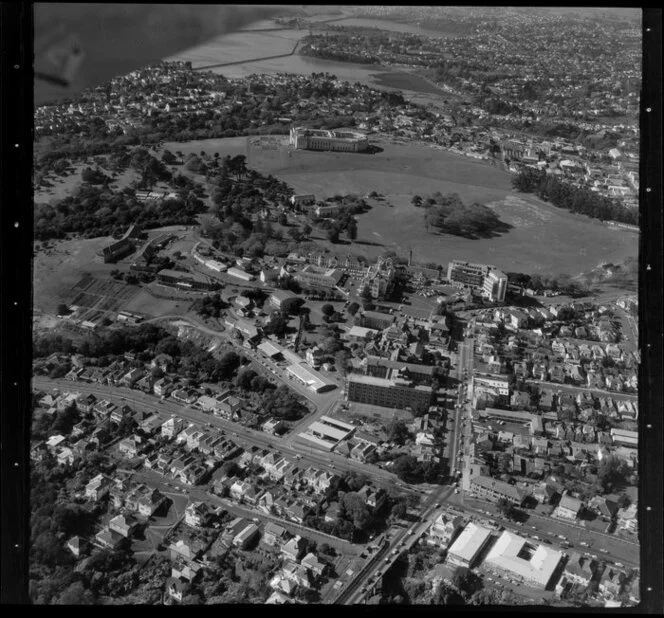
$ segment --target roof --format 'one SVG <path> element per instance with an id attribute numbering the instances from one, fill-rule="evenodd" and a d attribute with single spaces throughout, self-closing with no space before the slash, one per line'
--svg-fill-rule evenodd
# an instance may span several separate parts
<path id="1" fill-rule="evenodd" d="M 270 357 L 275 356 L 281 353 L 283 351 L 279 347 L 268 341 L 264 341 L 259 345 L 257 346 L 259 350 L 265 354 Z"/>
<path id="2" fill-rule="evenodd" d="M 491 534 L 489 530 L 470 522 L 464 529 L 449 549 L 448 555 L 454 555 L 467 562 L 472 562 L 489 538 Z"/>
<path id="3" fill-rule="evenodd" d="M 364 338 L 368 335 L 376 335 L 379 331 L 372 329 L 359 326 L 353 326 L 348 333 L 348 337 L 355 337 Z"/>
<path id="4" fill-rule="evenodd" d="M 509 571 L 525 579 L 536 583 L 543 587 L 547 585 L 563 556 L 562 552 L 547 547 L 543 545 L 534 545 L 525 539 L 508 531 L 504 531 L 489 552 L 485 560 L 485 564 L 490 564 L 503 570 Z"/>

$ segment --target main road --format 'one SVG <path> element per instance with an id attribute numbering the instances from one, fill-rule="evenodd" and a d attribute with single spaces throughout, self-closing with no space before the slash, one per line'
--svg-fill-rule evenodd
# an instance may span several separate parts
<path id="1" fill-rule="evenodd" d="M 379 486 L 386 488 L 398 487 L 403 491 L 420 494 L 417 490 L 402 485 L 395 474 L 374 466 L 349 459 L 339 454 L 319 452 L 296 443 L 291 443 L 282 438 L 264 433 L 202 411 L 190 405 L 183 405 L 171 400 L 162 400 L 155 396 L 126 387 L 94 384 L 58 379 L 54 380 L 39 376 L 33 378 L 33 389 L 48 391 L 58 389 L 62 391 L 79 392 L 84 395 L 90 394 L 107 399 L 118 405 L 127 404 L 139 409 L 157 413 L 165 420 L 171 416 L 176 416 L 195 424 L 219 428 L 231 435 L 233 440 L 245 449 L 249 449 L 253 446 L 274 450 L 286 456 L 301 460 L 303 464 L 314 466 L 336 473 L 351 472 L 360 472 Z"/>

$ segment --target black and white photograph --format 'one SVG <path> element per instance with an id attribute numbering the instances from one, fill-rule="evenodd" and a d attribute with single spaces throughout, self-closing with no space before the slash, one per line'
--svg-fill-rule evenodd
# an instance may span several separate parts
<path id="1" fill-rule="evenodd" d="M 644 551 L 661 551 L 661 532 L 652 540 L 640 514 L 652 508 L 639 487 L 649 465 L 643 450 L 642 316 L 642 121 L 644 10 L 626 7 L 98 4 L 35 3 L 32 171 L 32 327 L 27 491 L 29 603 L 37 605 L 303 605 L 502 607 L 576 611 L 601 608 L 637 611 L 652 588 L 643 585 Z"/>

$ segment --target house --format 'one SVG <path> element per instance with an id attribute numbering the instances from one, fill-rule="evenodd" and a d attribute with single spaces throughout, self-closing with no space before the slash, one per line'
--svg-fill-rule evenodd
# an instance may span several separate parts
<path id="1" fill-rule="evenodd" d="M 599 568 L 599 564 L 594 560 L 573 551 L 569 557 L 569 559 L 563 571 L 563 575 L 571 582 L 576 583 L 584 587 L 589 585 L 595 576 Z"/>
<path id="2" fill-rule="evenodd" d="M 234 546 L 244 550 L 258 537 L 260 533 L 258 527 L 253 523 L 250 522 L 242 528 L 234 537 L 232 542 Z"/>
<path id="3" fill-rule="evenodd" d="M 583 507 L 583 503 L 578 499 L 568 495 L 567 491 L 564 491 L 558 506 L 554 510 L 551 516 L 562 519 L 572 520 L 576 520 L 580 513 Z"/>
<path id="4" fill-rule="evenodd" d="M 620 507 L 614 497 L 608 496 L 595 496 L 588 502 L 588 508 L 596 512 L 605 521 L 611 521 L 616 515 Z"/>
<path id="5" fill-rule="evenodd" d="M 274 435 L 280 433 L 286 427 L 285 423 L 281 420 L 273 419 L 269 419 L 261 427 L 264 432 Z"/>
<path id="6" fill-rule="evenodd" d="M 137 456 L 142 445 L 138 440 L 137 436 L 133 435 L 122 440 L 118 443 L 118 451 L 126 457 L 131 459 Z"/>
<path id="7" fill-rule="evenodd" d="M 167 397 L 175 388 L 175 384 L 172 379 L 165 377 L 156 381 L 153 386 L 153 390 L 154 394 L 160 397 Z"/>
<path id="8" fill-rule="evenodd" d="M 603 595 L 609 598 L 615 598 L 619 596 L 621 592 L 626 579 L 625 573 L 613 567 L 609 566 L 604 571 L 598 581 L 598 589 Z"/>
<path id="9" fill-rule="evenodd" d="M 459 515 L 454 515 L 447 513 L 441 513 L 429 529 L 427 542 L 440 546 L 446 549 L 459 531 L 463 528 L 464 522 L 463 518 Z"/>
<path id="10" fill-rule="evenodd" d="M 324 520 L 330 523 L 336 522 L 339 516 L 340 512 L 340 505 L 336 502 L 331 502 L 328 507 L 325 513 Z"/>
<path id="11" fill-rule="evenodd" d="M 285 513 L 286 517 L 291 520 L 301 524 L 303 522 L 306 511 L 302 504 L 297 502 L 292 503 L 286 508 Z"/>
<path id="12" fill-rule="evenodd" d="M 109 529 L 118 533 L 127 538 L 131 537 L 138 527 L 139 523 L 131 514 L 123 515 L 125 514 L 120 514 L 109 521 Z"/>
<path id="13" fill-rule="evenodd" d="M 196 562 L 188 562 L 179 557 L 173 562 L 171 570 L 171 577 L 189 582 L 193 582 L 202 571 L 203 565 Z"/>
<path id="14" fill-rule="evenodd" d="M 171 439 L 175 438 L 185 427 L 186 423 L 182 418 L 172 415 L 171 418 L 164 422 L 161 426 L 161 435 L 166 438 Z"/>
<path id="15" fill-rule="evenodd" d="M 89 499 L 97 501 L 104 497 L 108 494 L 110 488 L 111 482 L 110 478 L 100 473 L 88 482 L 85 489 L 85 497 Z"/>
<path id="16" fill-rule="evenodd" d="M 313 553 L 309 552 L 301 561 L 301 565 L 307 568 L 313 574 L 318 577 L 322 576 L 326 568 L 326 564 L 319 561 L 317 557 Z"/>
<path id="17" fill-rule="evenodd" d="M 150 490 L 148 489 L 143 495 L 139 497 L 137 502 L 138 512 L 145 517 L 150 517 L 168 500 L 157 488 Z"/>
<path id="18" fill-rule="evenodd" d="M 276 549 L 280 549 L 281 547 L 286 541 L 289 535 L 286 529 L 272 522 L 268 522 L 265 527 L 261 541 L 265 546 Z"/>
<path id="19" fill-rule="evenodd" d="M 95 536 L 96 544 L 100 547 L 107 549 L 116 549 L 121 544 L 125 537 L 116 531 L 106 527 Z"/>
<path id="20" fill-rule="evenodd" d="M 281 549 L 281 553 L 284 558 L 291 561 L 298 562 L 306 547 L 306 541 L 298 535 L 296 535 L 283 545 Z"/>
<path id="21" fill-rule="evenodd" d="M 179 578 L 169 577 L 166 583 L 166 592 L 170 597 L 179 602 L 187 595 L 191 584 L 185 578 Z"/>
<path id="22" fill-rule="evenodd" d="M 169 545 L 170 554 L 171 560 L 175 560 L 181 558 L 187 561 L 192 561 L 196 559 L 200 556 L 210 543 L 196 536 L 193 536 L 189 538 L 181 538 Z"/>
<path id="23" fill-rule="evenodd" d="M 364 499 L 366 505 L 374 511 L 379 510 L 385 502 L 386 498 L 386 492 L 381 488 L 377 489 L 368 485 L 364 485 L 357 493 Z"/>
<path id="24" fill-rule="evenodd" d="M 74 536 L 68 540 L 66 544 L 66 548 L 76 557 L 80 557 L 86 553 L 88 548 L 86 540 L 78 536 Z"/>
<path id="25" fill-rule="evenodd" d="M 185 523 L 190 526 L 197 527 L 205 526 L 212 515 L 212 511 L 206 503 L 198 501 L 188 504 L 185 510 Z"/>

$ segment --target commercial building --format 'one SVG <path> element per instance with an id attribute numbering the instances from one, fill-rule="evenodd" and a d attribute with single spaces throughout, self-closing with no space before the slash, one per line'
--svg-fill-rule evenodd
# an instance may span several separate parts
<path id="1" fill-rule="evenodd" d="M 503 272 L 490 265 L 471 263 L 459 260 L 454 260 L 449 263 L 447 277 L 449 281 L 455 284 L 470 288 L 476 291 L 489 300 L 496 302 L 503 302 L 508 284 L 508 278 Z"/>
<path id="2" fill-rule="evenodd" d="M 368 140 L 365 134 L 356 131 L 346 130 L 337 130 L 311 129 L 303 127 L 292 127 L 290 131 L 289 145 L 297 149 L 303 149 L 324 151 L 351 152 L 360 152 L 368 149 Z"/>
<path id="3" fill-rule="evenodd" d="M 303 362 L 290 364 L 287 368 L 287 372 L 311 390 L 317 393 L 332 389 L 335 385 L 327 381 L 316 371 Z"/>
<path id="4" fill-rule="evenodd" d="M 157 273 L 157 278 L 158 282 L 164 285 L 185 289 L 207 291 L 211 291 L 219 288 L 219 284 L 215 282 L 210 281 L 204 277 L 196 273 L 178 271 L 167 269 L 163 269 Z"/>
<path id="5" fill-rule="evenodd" d="M 536 545 L 521 537 L 508 531 L 504 531 L 490 550 L 484 562 L 485 566 L 501 571 L 519 579 L 528 584 L 544 589 L 549 587 L 555 574 L 559 569 L 563 556 L 562 552 L 547 547 L 543 545 Z"/>
<path id="6" fill-rule="evenodd" d="M 347 378 L 347 393 L 349 401 L 384 407 L 404 409 L 409 407 L 413 409 L 433 405 L 435 394 L 431 386 L 421 385 L 414 385 L 411 381 L 396 375 L 392 378 L 379 378 L 372 376 L 357 374 L 349 374 Z"/>
<path id="7" fill-rule="evenodd" d="M 302 300 L 300 296 L 288 290 L 277 289 L 269 296 L 269 303 L 273 306 L 280 310 L 289 311 L 296 307 Z"/>
<path id="8" fill-rule="evenodd" d="M 245 281 L 249 282 L 254 280 L 255 278 L 254 276 L 236 267 L 232 267 L 227 270 L 227 274 Z"/>
<path id="9" fill-rule="evenodd" d="M 634 447 L 634 448 L 638 447 L 638 432 L 627 430 L 620 429 L 616 428 L 612 428 L 610 432 L 614 444 L 620 444 L 626 446 Z"/>
<path id="10" fill-rule="evenodd" d="M 527 492 L 515 486 L 503 481 L 488 476 L 480 475 L 471 479 L 470 486 L 470 491 L 480 496 L 485 497 L 492 501 L 497 501 L 503 498 L 517 505 L 521 505 L 527 496 Z"/>
<path id="11" fill-rule="evenodd" d="M 366 375 L 381 378 L 387 378 L 395 372 L 406 377 L 414 383 L 419 384 L 431 385 L 434 377 L 439 371 L 439 367 L 432 365 L 427 365 L 395 361 L 385 358 L 371 355 L 363 359 L 361 363 L 365 368 Z"/>
<path id="12" fill-rule="evenodd" d="M 461 533 L 450 547 L 448 553 L 447 558 L 448 562 L 454 565 L 463 567 L 472 568 L 475 564 L 481 552 L 486 546 L 491 538 L 491 534 L 489 530 L 471 522 L 465 527 Z"/>
<path id="13" fill-rule="evenodd" d="M 338 269 L 325 269 L 316 267 L 312 265 L 307 265 L 300 271 L 295 274 L 295 278 L 299 283 L 305 287 L 321 288 L 325 288 L 329 289 L 338 286 L 340 281 L 344 275 L 343 271 Z"/>

